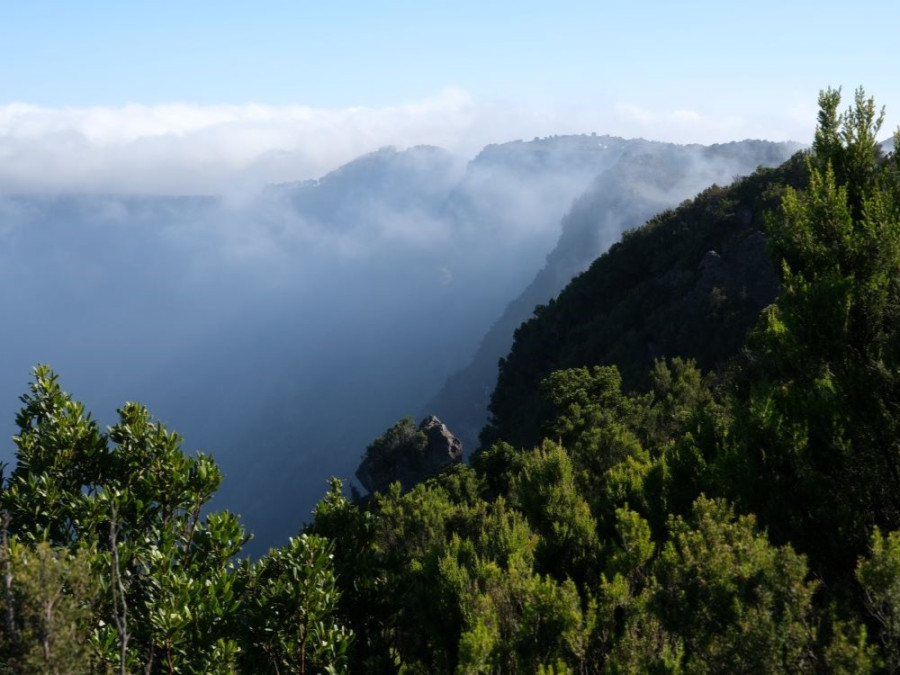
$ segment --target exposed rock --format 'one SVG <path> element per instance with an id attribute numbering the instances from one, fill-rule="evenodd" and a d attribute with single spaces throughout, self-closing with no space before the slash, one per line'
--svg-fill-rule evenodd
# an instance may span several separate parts
<path id="1" fill-rule="evenodd" d="M 462 448 L 462 442 L 453 435 L 445 424 L 440 421 L 436 416 L 430 415 L 424 419 L 418 428 L 427 435 L 429 444 L 426 451 L 433 452 L 436 457 L 445 457 L 442 463 L 461 461 L 463 453 Z"/>
<path id="2" fill-rule="evenodd" d="M 708 250 L 701 261 L 699 266 L 700 278 L 697 284 L 697 288 L 708 294 L 713 288 L 722 286 L 728 278 L 727 272 L 724 268 L 724 264 L 721 256 L 714 250 Z"/>
<path id="3" fill-rule="evenodd" d="M 463 457 L 463 445 L 438 418 L 432 415 L 425 418 L 416 430 L 411 418 L 401 421 L 370 446 L 356 472 L 356 476 L 365 489 L 371 493 L 386 491 L 393 482 L 399 482 L 405 491 L 438 472 L 446 465 L 461 462 Z"/>

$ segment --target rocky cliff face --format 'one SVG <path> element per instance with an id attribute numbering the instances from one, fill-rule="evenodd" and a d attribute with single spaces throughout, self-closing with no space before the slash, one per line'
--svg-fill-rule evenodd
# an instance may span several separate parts
<path id="1" fill-rule="evenodd" d="M 436 416 L 427 416 L 415 430 L 411 419 L 403 420 L 370 446 L 356 472 L 356 477 L 369 493 L 385 492 L 393 482 L 400 482 L 404 490 L 410 489 L 420 482 L 439 471 L 446 465 L 461 462 L 463 457 L 462 444 Z"/>

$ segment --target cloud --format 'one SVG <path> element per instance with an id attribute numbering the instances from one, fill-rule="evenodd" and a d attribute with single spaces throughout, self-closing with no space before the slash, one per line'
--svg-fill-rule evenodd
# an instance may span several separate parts
<path id="1" fill-rule="evenodd" d="M 464 91 L 449 88 L 431 99 L 381 108 L 316 109 L 305 106 L 232 105 L 202 106 L 179 104 L 150 106 L 130 105 L 120 107 L 44 108 L 18 103 L 0 106 L 0 192 L 123 192 L 161 194 L 218 193 L 240 186 L 316 178 L 360 155 L 390 144 L 402 147 L 425 144 L 464 148 L 474 120 L 474 103 Z"/>
<path id="2" fill-rule="evenodd" d="M 264 184 L 317 178 L 360 155 L 391 144 L 401 149 L 421 144 L 436 145 L 470 158 L 486 144 L 557 134 L 593 132 L 680 142 L 718 142 L 750 137 L 807 139 L 811 120 L 798 123 L 796 111 L 786 110 L 758 123 L 737 115 L 713 116 L 697 110 L 654 110 L 626 103 L 570 108 L 541 108 L 504 101 L 478 100 L 463 90 L 450 87 L 432 97 L 391 106 L 325 109 L 299 105 L 127 105 L 116 107 L 45 108 L 23 103 L 0 104 L 0 193 L 79 192 L 157 194 L 252 193 Z"/>
<path id="3" fill-rule="evenodd" d="M 754 138 L 778 141 L 794 141 L 805 142 L 811 137 L 816 114 L 800 117 L 794 107 L 757 114 L 713 114 L 691 109 L 652 109 L 632 104 L 621 103 L 614 106 L 607 120 L 607 125 L 618 135 L 676 142 L 709 144 Z"/>

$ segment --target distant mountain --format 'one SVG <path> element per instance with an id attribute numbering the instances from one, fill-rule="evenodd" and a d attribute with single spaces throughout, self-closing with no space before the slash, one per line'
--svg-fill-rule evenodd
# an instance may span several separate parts
<path id="1" fill-rule="evenodd" d="M 439 414 L 470 449 L 476 446 L 478 433 L 487 421 L 488 403 L 496 382 L 498 361 L 509 351 L 515 329 L 532 315 L 535 307 L 548 302 L 577 274 L 585 269 L 626 231 L 638 227 L 656 214 L 677 204 L 713 184 L 729 184 L 735 177 L 748 174 L 760 166 L 778 165 L 799 148 L 798 144 L 748 141 L 709 146 L 671 144 L 604 138 L 603 143 L 619 151 L 616 161 L 596 176 L 587 191 L 578 198 L 562 221 L 560 238 L 540 270 L 523 292 L 509 304 L 484 337 L 473 359 L 465 368 L 451 376 L 441 390 L 423 409 L 423 414 Z"/>
<path id="2" fill-rule="evenodd" d="M 469 163 L 465 175 L 447 200 L 445 214 L 463 230 L 508 229 L 527 232 L 548 219 L 558 220 L 559 213 L 564 213 L 596 176 L 617 162 L 627 149 L 642 141 L 632 141 L 606 136 L 582 136 L 560 136 L 488 146 Z M 555 236 L 554 227 L 549 234 Z"/>
<path id="3" fill-rule="evenodd" d="M 330 474 L 349 477 L 369 440 L 434 394 L 450 372 L 463 366 L 491 322 L 533 275 L 555 240 L 559 218 L 596 175 L 619 159 L 628 142 L 591 136 L 567 136 L 489 146 L 469 163 L 438 148 L 385 149 L 362 157 L 315 181 L 273 186 L 257 196 L 176 198 L 117 195 L 0 196 L 0 307 L 9 318 L 0 373 L 0 409 L 8 436 L 32 364 L 45 361 L 61 373 L 63 385 L 109 423 L 125 399 L 137 399 L 186 438 L 187 448 L 212 452 L 228 476 L 217 500 L 245 516 L 262 549 L 294 532 L 320 496 Z"/>
<path id="4" fill-rule="evenodd" d="M 441 209 L 449 194 L 462 179 L 467 163 L 461 158 L 440 148 L 431 146 L 418 146 L 402 152 L 390 147 L 365 155 L 316 180 L 279 184 L 268 189 L 269 196 L 278 196 L 287 200 L 295 213 L 323 227 L 350 231 L 367 225 L 383 216 L 404 215 L 408 217 L 431 217 Z"/>

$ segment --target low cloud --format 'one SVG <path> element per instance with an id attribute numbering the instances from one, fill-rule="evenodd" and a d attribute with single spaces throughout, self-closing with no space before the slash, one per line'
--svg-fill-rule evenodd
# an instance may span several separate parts
<path id="1" fill-rule="evenodd" d="M 154 194 L 219 193 L 238 187 L 315 178 L 359 156 L 387 145 L 408 146 L 423 144 L 464 147 L 473 127 L 475 107 L 470 97 L 460 90 L 448 89 L 432 99 L 402 105 L 380 108 L 316 109 L 304 106 L 233 105 L 219 106 L 166 105 L 51 109 L 16 103 L 0 106 L 0 192 L 120 192 Z"/>
<path id="2" fill-rule="evenodd" d="M 798 122 L 796 111 L 784 110 L 759 123 L 740 116 L 715 117 L 695 110 L 656 110 L 625 104 L 568 109 L 519 106 L 508 102 L 482 101 L 457 88 L 449 88 L 430 98 L 392 106 L 321 109 L 298 105 L 126 105 L 118 107 L 45 108 L 21 103 L 0 104 L 0 193 L 86 192 L 91 193 L 189 194 L 251 193 L 265 184 L 317 178 L 360 155 L 390 145 L 405 148 L 422 144 L 437 145 L 469 158 L 487 144 L 554 134 L 593 132 L 680 142 L 709 143 L 751 137 L 807 139 L 811 132 L 811 118 Z"/>
<path id="3" fill-rule="evenodd" d="M 609 120 L 610 126 L 620 130 L 619 134 L 627 137 L 638 136 L 654 140 L 665 140 L 683 143 L 709 144 L 754 138 L 778 141 L 807 141 L 812 134 L 812 124 L 816 115 L 800 118 L 790 110 L 779 111 L 766 117 L 758 118 L 735 114 L 714 115 L 690 109 L 654 110 L 631 104 L 615 105 Z"/>

